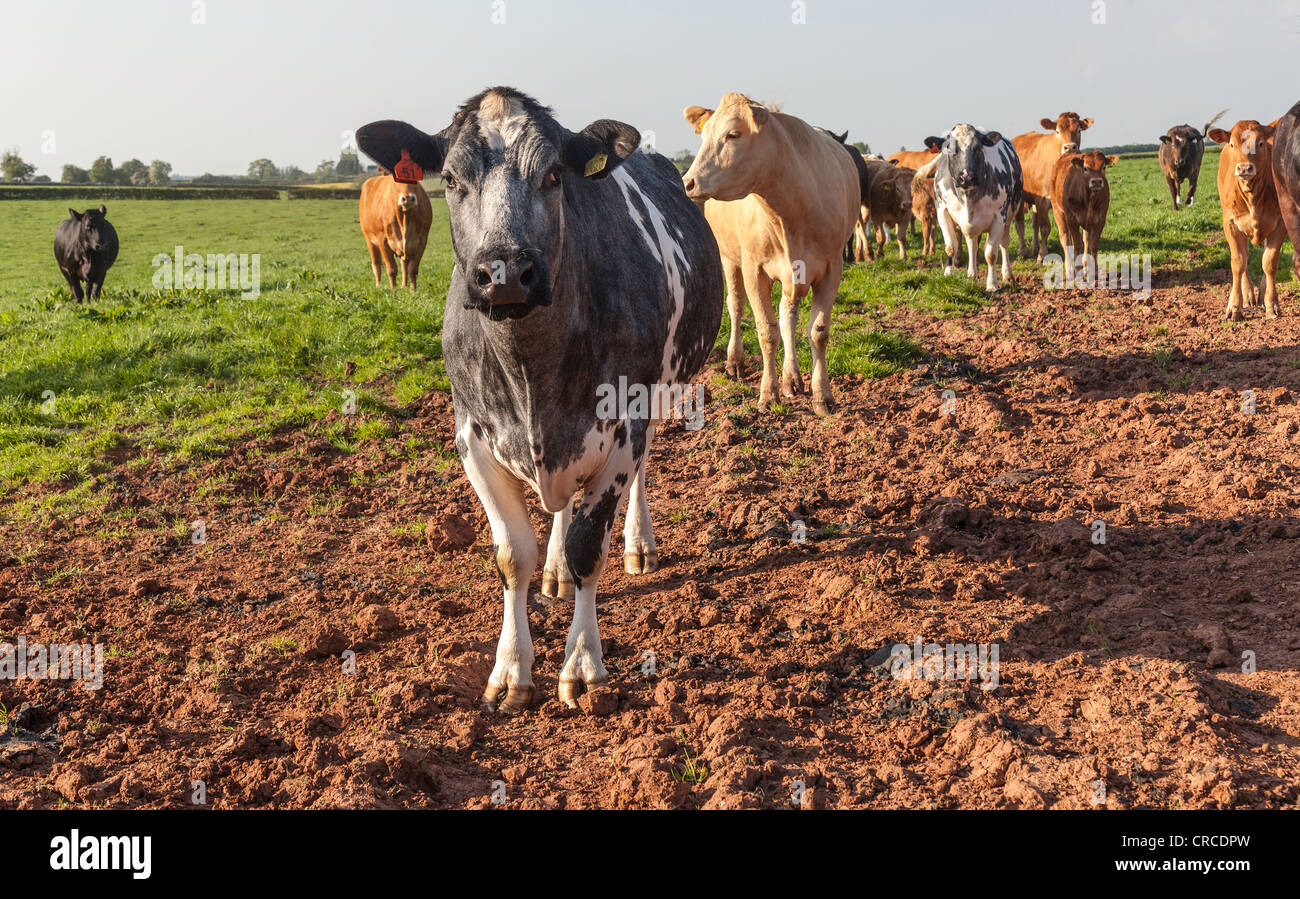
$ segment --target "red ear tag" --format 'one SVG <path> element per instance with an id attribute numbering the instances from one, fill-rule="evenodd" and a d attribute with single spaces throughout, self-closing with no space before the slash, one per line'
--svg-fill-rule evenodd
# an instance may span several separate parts
<path id="1" fill-rule="evenodd" d="M 408 184 L 420 183 L 424 177 L 422 167 L 412 160 L 408 150 L 404 148 L 401 151 L 401 158 L 394 167 L 393 176 L 395 181 Z"/>

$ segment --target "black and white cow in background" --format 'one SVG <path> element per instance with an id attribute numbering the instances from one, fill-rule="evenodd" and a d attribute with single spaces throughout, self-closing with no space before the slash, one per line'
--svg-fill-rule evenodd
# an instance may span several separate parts
<path id="1" fill-rule="evenodd" d="M 977 250 L 980 235 L 988 233 L 985 258 L 988 270 L 985 288 L 991 292 L 998 288 L 994 270 L 994 252 L 1000 248 L 1003 281 L 1010 281 L 1008 220 L 1020 206 L 1023 189 L 1021 165 L 1013 144 L 994 131 L 984 132 L 968 124 L 957 124 L 941 137 L 926 137 L 925 145 L 941 144 L 940 152 L 916 172 L 919 179 L 934 175 L 936 205 L 947 256 L 945 274 L 951 274 L 957 249 L 957 230 L 965 237 L 968 253 L 967 275 L 973 279 L 977 277 Z"/>
<path id="2" fill-rule="evenodd" d="M 596 593 L 616 516 L 630 495 L 624 531 L 626 571 L 648 573 L 658 566 L 645 490 L 645 461 L 658 421 L 631 409 L 613 418 L 598 412 L 598 397 L 621 379 L 646 389 L 691 383 L 713 346 L 721 321 L 723 281 L 718 248 L 701 210 L 686 196 L 676 167 L 659 154 L 636 152 L 641 135 L 621 121 L 598 120 L 576 134 L 557 124 L 549 109 L 511 88 L 492 88 L 466 101 L 445 130 L 431 136 L 403 122 L 378 121 L 357 130 L 358 147 L 391 172 L 405 152 L 424 169 L 443 174 L 455 260 L 445 312 L 442 347 L 454 401 L 457 451 L 490 521 L 496 566 L 504 587 L 504 620 L 494 665 L 483 698 L 487 708 L 517 714 L 532 701 L 534 652 L 528 627 L 527 595 L 539 551 L 525 506 L 524 486 L 532 487 L 553 519 L 541 588 L 550 596 L 577 596 L 558 685 L 560 698 L 572 707 L 583 690 L 606 679 L 596 615 Z"/>

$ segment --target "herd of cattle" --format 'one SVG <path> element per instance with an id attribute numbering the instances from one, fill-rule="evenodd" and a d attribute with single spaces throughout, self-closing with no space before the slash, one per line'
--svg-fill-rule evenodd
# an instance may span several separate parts
<path id="1" fill-rule="evenodd" d="M 811 293 L 812 406 L 821 415 L 834 405 L 826 359 L 831 315 L 845 260 L 871 259 L 896 228 L 900 257 L 913 218 L 921 223 L 925 253 L 933 252 L 935 225 L 942 233 L 948 274 L 959 264 L 964 239 L 967 276 L 976 278 L 979 241 L 985 239 L 986 289 L 999 288 L 993 258 L 1000 251 L 1002 283 L 1010 279 L 1009 224 L 1016 222 L 1020 254 L 1044 258 L 1054 216 L 1069 272 L 1093 264 L 1109 206 L 1107 170 L 1116 157 L 1081 150 L 1081 135 L 1093 122 L 1069 111 L 1014 139 L 963 122 L 924 142 L 925 150 L 865 158 L 841 137 L 737 93 L 725 94 L 716 108 L 688 106 L 683 113 L 703 142 L 684 176 L 664 156 L 639 151 L 639 131 L 607 118 L 571 133 L 535 100 L 510 88 L 491 88 L 465 102 L 447 127 L 432 135 L 404 122 L 378 121 L 357 130 L 358 145 L 385 173 L 362 186 L 360 220 L 378 285 L 383 261 L 391 288 L 401 259 L 401 283 L 414 289 L 433 214 L 421 178 L 438 172 L 445 185 L 454 260 L 444 317 L 443 354 L 453 396 L 456 447 L 488 517 L 504 601 L 503 625 L 484 705 L 512 714 L 529 706 L 534 688 L 526 596 L 540 555 L 523 496 L 530 487 L 553 519 L 542 575 L 542 592 L 576 603 L 559 680 L 560 698 L 572 706 L 583 691 L 606 680 L 594 599 L 617 515 L 626 500 L 624 563 L 629 574 L 655 571 L 658 555 L 647 502 L 645 464 L 663 409 L 602 415 L 596 400 L 606 386 L 627 382 L 653 392 L 681 390 L 702 370 L 720 328 L 724 293 L 731 322 L 726 368 L 733 377 L 744 374 L 740 324 L 746 299 L 754 314 L 763 363 L 759 405 L 768 408 L 777 395 L 777 340 L 784 345 L 779 397 L 790 400 L 806 391 L 795 349 L 801 299 Z M 1183 181 L 1192 205 L 1206 136 L 1222 145 L 1217 186 L 1232 260 L 1232 287 L 1225 317 L 1241 319 L 1243 305 L 1262 304 L 1268 318 L 1279 314 L 1275 274 L 1283 239 L 1300 240 L 1300 109 L 1300 103 L 1268 125 L 1245 119 L 1229 130 L 1178 126 L 1161 138 L 1160 157 L 1176 210 Z M 79 300 L 84 279 L 96 296 L 118 245 L 101 207 L 60 224 L 55 257 Z M 1264 282 L 1258 295 L 1246 272 L 1250 242 L 1264 247 Z M 774 283 L 781 284 L 779 318 L 770 301 Z M 1033 249 L 1024 240 L 1025 215 L 1031 215 Z"/>

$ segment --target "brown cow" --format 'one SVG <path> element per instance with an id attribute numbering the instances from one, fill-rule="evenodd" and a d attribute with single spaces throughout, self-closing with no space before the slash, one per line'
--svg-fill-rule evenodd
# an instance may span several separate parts
<path id="1" fill-rule="evenodd" d="M 716 109 L 688 106 L 683 116 L 702 136 L 701 149 L 682 181 L 687 195 L 704 206 L 704 212 L 718 243 L 728 290 L 727 301 L 731 327 L 727 361 L 727 373 L 740 377 L 744 363 L 739 325 L 746 296 L 753 311 L 764 364 L 758 405 L 767 409 L 774 400 L 778 332 L 784 346 L 784 364 L 779 385 L 782 399 L 805 391 L 795 346 L 801 298 L 812 291 L 809 331 L 813 359 L 812 386 L 814 412 L 825 415 L 833 403 L 826 356 L 830 333 L 830 316 L 842 275 L 842 250 L 858 221 L 862 188 L 854 161 L 833 138 L 795 117 L 769 109 L 738 93 L 727 93 Z M 782 284 L 779 327 L 770 299 L 774 280 Z"/>
<path id="2" fill-rule="evenodd" d="M 867 160 L 870 182 L 868 213 L 874 229 L 868 233 L 867 259 L 876 259 L 876 243 L 882 255 L 887 238 L 886 227 L 894 227 L 899 248 L 899 259 L 906 259 L 906 231 L 912 219 L 912 199 L 911 186 L 915 170 L 882 161 Z"/>
<path id="3" fill-rule="evenodd" d="M 1223 228 L 1231 253 L 1232 285 L 1224 317 L 1230 320 L 1243 320 L 1242 305 L 1258 305 L 1259 298 L 1248 274 L 1250 243 L 1264 247 L 1262 264 L 1264 284 L 1262 301 L 1267 319 L 1280 315 L 1276 279 L 1281 248 L 1286 235 L 1285 223 L 1281 215 L 1272 169 L 1272 143 L 1274 125 L 1264 125 L 1255 120 L 1237 121 L 1230 132 L 1220 128 L 1212 129 L 1207 136 L 1223 146 L 1220 156 L 1217 181 L 1222 213 Z"/>
<path id="4" fill-rule="evenodd" d="M 910 168 L 914 170 L 918 168 L 931 160 L 933 156 L 939 152 L 941 144 L 934 144 L 921 151 L 899 151 L 887 157 L 887 161 L 902 167 Z"/>
<path id="5" fill-rule="evenodd" d="M 432 221 L 432 208 L 427 194 L 420 184 L 398 183 L 383 170 L 380 175 L 364 182 L 361 189 L 360 206 L 360 225 L 370 253 L 376 286 L 380 285 L 380 263 L 381 257 L 387 272 L 390 287 L 395 287 L 396 257 L 402 257 L 401 282 L 414 292 L 420 263 Z"/>
<path id="6" fill-rule="evenodd" d="M 1110 191 L 1105 169 L 1118 161 L 1117 155 L 1105 156 L 1097 150 L 1085 154 L 1074 153 L 1061 156 L 1056 164 L 1050 190 L 1050 201 L 1063 247 L 1067 277 L 1072 278 L 1076 275 L 1075 250 L 1082 246 L 1088 284 L 1095 283 L 1097 253 L 1110 202 Z"/>
<path id="7" fill-rule="evenodd" d="M 934 178 L 917 178 L 914 173 L 910 188 L 912 211 L 915 220 L 920 220 L 922 233 L 922 256 L 931 256 L 935 251 L 934 233 L 937 226 L 937 208 L 934 193 Z"/>
<path id="8" fill-rule="evenodd" d="M 1076 112 L 1063 112 L 1056 119 L 1042 118 L 1039 124 L 1050 132 L 1029 132 L 1016 136 L 1012 141 L 1019 159 L 1022 171 L 1024 194 L 1034 196 L 1034 202 L 1028 197 L 1016 215 L 1016 225 L 1021 257 L 1027 256 L 1024 232 L 1025 207 L 1033 205 L 1036 213 L 1045 219 L 1048 210 L 1039 210 L 1039 206 L 1050 201 L 1051 185 L 1057 161 L 1065 154 L 1077 152 L 1081 145 L 1081 133 L 1093 124 L 1093 118 L 1081 119 Z M 1042 263 L 1046 250 L 1046 238 L 1040 243 L 1037 225 L 1033 235 L 1033 252 L 1038 261 Z M 1046 221 L 1046 226 L 1050 235 L 1050 221 Z"/>

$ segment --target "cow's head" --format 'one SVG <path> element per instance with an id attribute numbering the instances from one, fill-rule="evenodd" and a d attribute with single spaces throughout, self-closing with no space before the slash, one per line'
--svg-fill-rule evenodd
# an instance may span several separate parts
<path id="1" fill-rule="evenodd" d="M 599 119 L 577 134 L 560 127 L 549 110 L 518 91 L 498 86 L 469 99 L 456 113 L 451 124 L 438 134 L 428 134 L 404 122 L 380 121 L 364 126 L 356 132 L 358 147 L 383 167 L 392 170 L 404 152 L 424 170 L 440 172 L 445 184 L 454 256 L 465 282 L 464 307 L 478 309 L 493 320 L 523 317 L 536 307 L 550 305 L 565 231 L 565 189 L 577 179 L 604 179 L 639 147 L 639 131 L 621 122 Z"/>
<path id="2" fill-rule="evenodd" d="M 1077 152 L 1081 144 L 1081 132 L 1089 128 L 1094 123 L 1092 118 L 1081 119 L 1076 112 L 1063 112 L 1055 119 L 1043 117 L 1040 121 L 1040 126 L 1054 133 L 1061 145 L 1060 155 Z"/>
<path id="3" fill-rule="evenodd" d="M 1197 129 L 1185 124 L 1170 128 L 1160 139 L 1160 143 L 1168 145 L 1173 165 L 1178 168 L 1195 159 L 1198 153 L 1203 151 L 1203 136 Z"/>
<path id="4" fill-rule="evenodd" d="M 932 141 L 939 141 L 942 153 L 951 157 L 949 164 L 955 186 L 963 191 L 985 183 L 986 156 L 985 150 L 998 144 L 1003 138 L 997 131 L 982 132 L 970 124 L 957 124 L 942 138 L 930 137 L 925 140 L 928 147 Z"/>
<path id="5" fill-rule="evenodd" d="M 1082 171 L 1087 178 L 1086 184 L 1089 191 L 1098 191 L 1108 186 L 1105 170 L 1107 166 L 1112 166 L 1119 160 L 1117 155 L 1105 155 L 1098 151 L 1092 151 L 1084 154 L 1075 154 L 1069 162 L 1073 167 Z"/>
<path id="6" fill-rule="evenodd" d="M 69 207 L 70 219 L 77 221 L 80 235 L 80 241 L 81 245 L 91 250 L 98 250 L 102 248 L 106 230 L 106 206 L 102 205 L 96 210 L 90 209 L 81 214 L 74 209 Z"/>
<path id="7" fill-rule="evenodd" d="M 1230 131 L 1218 128 L 1212 129 L 1208 136 L 1215 142 L 1223 145 L 1221 167 L 1226 163 L 1233 166 L 1233 173 L 1244 190 L 1251 193 L 1261 179 L 1271 179 L 1271 140 L 1274 130 L 1272 125 L 1264 125 L 1255 120 L 1243 120 L 1236 123 Z"/>
<path id="8" fill-rule="evenodd" d="M 683 179 L 685 190 L 692 199 L 739 200 L 757 188 L 776 151 L 771 141 L 763 139 L 763 130 L 772 115 L 767 108 L 738 93 L 725 94 L 716 110 L 695 106 L 686 107 L 684 117 L 702 136 L 701 148 Z"/>

